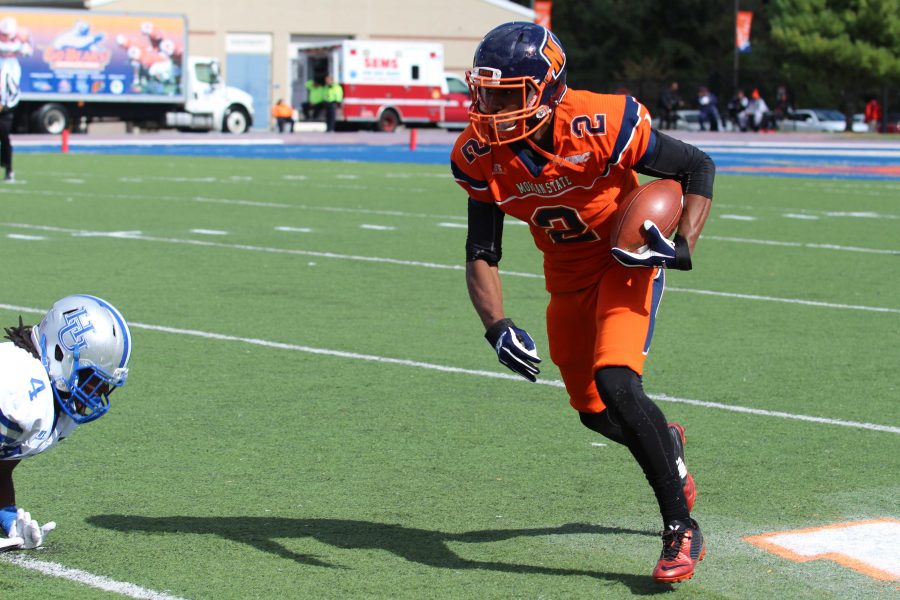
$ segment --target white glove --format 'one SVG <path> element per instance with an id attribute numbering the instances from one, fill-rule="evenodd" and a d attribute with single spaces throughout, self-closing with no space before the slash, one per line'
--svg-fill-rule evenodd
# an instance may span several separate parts
<path id="1" fill-rule="evenodd" d="M 9 537 L 7 538 L 0 538 L 0 552 L 21 548 L 24 543 L 23 538 L 19 537 Z"/>
<path id="2" fill-rule="evenodd" d="M 13 539 L 21 541 L 17 547 L 25 549 L 31 549 L 39 547 L 43 544 L 44 539 L 49 532 L 56 528 L 56 523 L 51 521 L 42 526 L 39 525 L 37 521 L 32 519 L 30 513 L 18 508 L 16 520 L 10 530 L 5 548 L 14 545 L 10 543 Z"/>

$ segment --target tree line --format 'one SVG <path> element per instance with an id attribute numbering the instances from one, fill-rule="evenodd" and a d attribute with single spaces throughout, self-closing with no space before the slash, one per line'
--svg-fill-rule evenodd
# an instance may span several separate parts
<path id="1" fill-rule="evenodd" d="M 716 93 L 722 106 L 740 88 L 748 93 L 757 88 L 764 98 L 773 99 L 778 85 L 787 86 L 794 107 L 835 107 L 847 114 L 861 111 L 868 97 L 877 97 L 888 110 L 900 111 L 900 3 L 896 0 L 738 0 L 738 10 L 753 12 L 751 51 L 739 54 L 735 71 L 735 0 L 556 0 L 553 5 L 552 28 L 566 47 L 570 86 L 608 92 L 627 90 L 653 109 L 663 86 L 676 79 L 686 98 L 701 85 Z"/>

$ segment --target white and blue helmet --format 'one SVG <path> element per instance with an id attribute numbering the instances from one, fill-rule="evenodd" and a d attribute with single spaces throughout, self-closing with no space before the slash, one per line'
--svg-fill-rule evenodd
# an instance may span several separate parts
<path id="1" fill-rule="evenodd" d="M 114 389 L 125 384 L 128 373 L 127 364 L 130 358 L 132 343 L 129 328 L 120 312 L 109 303 L 95 296 L 77 294 L 65 297 L 57 301 L 37 326 L 32 329 L 32 340 L 48 373 L 54 395 L 62 410 L 79 424 L 95 420 L 109 410 L 109 396 Z"/>

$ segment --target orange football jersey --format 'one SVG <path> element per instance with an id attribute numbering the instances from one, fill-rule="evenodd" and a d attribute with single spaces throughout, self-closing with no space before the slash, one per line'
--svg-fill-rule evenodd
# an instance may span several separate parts
<path id="1" fill-rule="evenodd" d="M 651 118 L 648 110 L 631 96 L 603 94 L 568 89 L 555 111 L 552 160 L 534 152 L 526 152 L 527 142 L 523 141 L 497 146 L 481 144 L 470 126 L 458 138 L 451 154 L 451 166 L 456 182 L 476 201 L 494 203 L 505 213 L 528 223 L 536 245 L 543 252 L 546 286 L 549 292 L 565 292 L 581 289 L 594 283 L 613 259 L 610 252 L 611 221 L 619 198 L 638 185 L 637 175 L 632 169 L 643 157 L 651 137 Z"/>

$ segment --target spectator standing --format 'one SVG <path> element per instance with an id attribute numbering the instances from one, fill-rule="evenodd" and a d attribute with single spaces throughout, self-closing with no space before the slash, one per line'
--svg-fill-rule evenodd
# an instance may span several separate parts
<path id="1" fill-rule="evenodd" d="M 728 116 L 733 129 L 743 132 L 747 132 L 747 109 L 749 104 L 749 100 L 742 89 L 738 89 L 735 95 L 728 104 Z"/>
<path id="2" fill-rule="evenodd" d="M 794 111 L 786 88 L 784 85 L 779 85 L 776 91 L 776 99 L 771 121 L 769 124 L 774 129 L 778 129 L 781 121 L 789 114 Z"/>
<path id="3" fill-rule="evenodd" d="M 664 89 L 661 95 L 659 104 L 661 118 L 660 129 L 675 129 L 677 121 L 677 110 L 683 107 L 683 102 L 679 93 L 679 85 L 677 81 L 672 81 L 668 88 Z"/>
<path id="4" fill-rule="evenodd" d="M 19 96 L 21 75 L 20 56 L 27 57 L 32 55 L 34 50 L 30 32 L 26 29 L 20 27 L 14 17 L 8 16 L 0 20 L 0 164 L 5 170 L 4 181 L 9 182 L 15 181 L 12 165 L 12 148 L 10 136 L 14 121 L 14 110 L 19 101 Z"/>
<path id="5" fill-rule="evenodd" d="M 279 99 L 272 110 L 272 115 L 276 122 L 276 126 L 279 133 L 283 133 L 286 129 L 289 132 L 293 132 L 293 126 L 294 122 L 293 117 L 293 107 L 288 104 L 284 99 Z"/>
<path id="6" fill-rule="evenodd" d="M 326 116 L 326 131 L 333 132 L 335 129 L 337 110 L 341 105 L 343 101 L 343 89 L 341 85 L 335 82 L 331 76 L 326 76 L 324 88 L 324 98 L 323 98 Z"/>
<path id="7" fill-rule="evenodd" d="M 707 87 L 701 86 L 698 90 L 697 100 L 699 108 L 699 122 L 701 130 L 706 130 L 706 125 L 708 122 L 710 131 L 719 131 L 719 125 L 720 117 L 717 105 L 717 99 L 716 95 L 709 91 Z"/>
<path id="8" fill-rule="evenodd" d="M 3 58 L 0 62 L 0 165 L 4 170 L 4 181 L 9 182 L 14 181 L 14 175 L 12 161 L 13 150 L 11 142 L 11 134 L 14 122 L 14 110 L 19 102 L 19 96 L 21 73 L 21 68 L 16 58 Z"/>
<path id="9" fill-rule="evenodd" d="M 767 116 L 769 112 L 768 105 L 762 97 L 758 89 L 754 88 L 751 94 L 751 98 L 749 102 L 747 110 L 748 116 L 748 127 L 755 132 L 761 129 L 765 130 L 767 127 Z"/>
<path id="10" fill-rule="evenodd" d="M 865 120 L 868 126 L 869 132 L 878 132 L 880 123 L 882 118 L 882 111 L 881 106 L 876 97 L 872 96 L 866 104 L 864 115 Z"/>
<path id="11" fill-rule="evenodd" d="M 321 80 L 308 80 L 306 83 L 307 97 L 307 101 L 302 103 L 301 107 L 304 119 L 308 121 L 318 118 L 324 108 L 324 104 L 325 86 Z"/>

